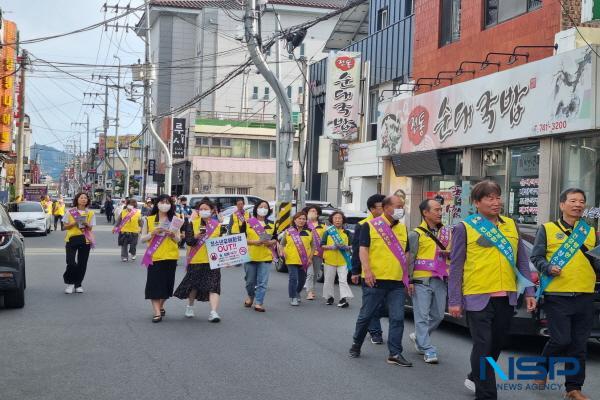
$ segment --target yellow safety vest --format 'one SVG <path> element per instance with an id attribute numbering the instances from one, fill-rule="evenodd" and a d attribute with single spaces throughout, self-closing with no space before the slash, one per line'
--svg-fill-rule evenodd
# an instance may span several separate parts
<path id="1" fill-rule="evenodd" d="M 435 260 L 436 250 L 438 246 L 435 241 L 422 231 L 416 228 L 413 232 L 417 232 L 419 240 L 418 251 L 415 257 L 415 260 Z M 414 270 L 413 273 L 413 278 L 417 279 L 422 278 L 429 278 L 433 275 L 431 271 L 418 270 Z M 419 226 L 425 229 L 430 230 L 427 224 L 424 220 Z M 449 258 L 446 262 L 449 268 Z M 450 247 L 448 246 L 447 250 L 450 251 Z"/>
<path id="2" fill-rule="evenodd" d="M 595 289 L 596 274 L 591 263 L 590 263 L 581 250 L 576 252 L 569 262 L 563 267 L 560 275 L 553 278 L 551 282 L 545 290 L 547 292 L 565 292 L 588 293 L 593 293 Z M 567 235 L 553 222 L 548 222 L 543 225 L 546 233 L 547 242 L 546 249 L 546 258 L 549 262 L 553 255 L 567 239 Z M 592 249 L 596 243 L 596 230 L 592 227 L 584 243 L 588 249 Z M 570 231 L 563 224 L 559 222 L 564 231 Z"/>
<path id="3" fill-rule="evenodd" d="M 254 245 L 248 244 L 249 252 L 249 257 L 252 262 L 272 262 L 273 257 L 271 250 L 267 246 L 259 245 Z M 260 240 L 260 236 L 256 232 L 255 230 L 251 228 L 250 224 L 246 223 L 246 236 L 248 241 L 256 241 Z M 265 232 L 271 235 L 273 235 L 275 231 L 274 225 L 259 221 L 265 228 Z M 234 227 L 238 226 L 236 224 Z"/>
<path id="4" fill-rule="evenodd" d="M 204 244 L 196 253 L 192 259 L 190 264 L 208 264 L 209 262 L 208 253 L 206 244 Z M 194 234 L 198 233 L 200 229 L 202 219 L 200 217 L 193 219 L 192 223 Z M 218 224 L 217 226 L 210 236 L 210 238 L 215 238 L 221 236 L 221 224 Z M 192 248 L 188 246 L 187 252 L 188 256 Z"/>
<path id="5" fill-rule="evenodd" d="M 324 250 L 323 258 L 325 264 L 338 267 L 341 266 L 346 266 L 346 261 L 340 250 Z M 344 229 L 337 229 L 338 232 L 344 244 L 347 245 L 349 244 L 349 237 Z M 335 244 L 335 243 L 331 235 L 327 235 L 326 246 L 331 246 Z"/>
<path id="6" fill-rule="evenodd" d="M 43 206 L 43 208 L 46 213 L 52 215 L 52 204 L 53 203 L 44 201 L 39 203 Z"/>
<path id="7" fill-rule="evenodd" d="M 65 242 L 69 242 L 71 237 L 80 236 L 84 235 L 83 231 L 75 224 L 75 225 L 70 228 L 66 230 Z M 81 215 L 85 215 L 87 223 L 89 224 L 91 223 L 94 212 L 90 210 L 84 211 L 79 211 Z M 67 214 L 69 224 L 75 223 L 76 221 L 69 211 Z M 90 243 L 86 239 L 86 243 Z"/>
<path id="8" fill-rule="evenodd" d="M 239 219 L 239 218 L 237 214 L 237 209 L 232 215 L 231 213 L 232 223 L 232 233 L 235 227 L 237 227 L 237 232 L 235 233 L 240 233 L 240 230 L 242 223 Z M 244 216 L 246 223 L 249 218 L 250 218 L 250 214 L 248 212 L 244 212 Z"/>
<path id="9" fill-rule="evenodd" d="M 403 277 L 403 271 L 400 262 L 392 252 L 379 234 L 372 225 L 371 223 L 368 223 L 370 239 L 369 256 L 369 262 L 371 270 L 377 280 L 385 280 L 402 281 Z M 401 223 L 396 223 L 391 229 L 398 240 L 403 250 L 406 251 L 408 239 L 408 232 L 406 226 Z M 385 217 L 381 218 L 389 225 L 389 221 Z M 364 279 L 364 268 L 361 275 Z"/>
<path id="10" fill-rule="evenodd" d="M 482 294 L 486 294 L 505 291 L 511 291 L 513 292 L 517 290 L 515 273 L 512 267 L 506 258 L 495 246 L 483 247 L 477 242 L 481 235 L 469 225 L 464 222 L 462 223 L 466 228 L 466 255 L 464 267 L 463 290 L 463 295 Z M 514 259 L 517 260 L 517 256 L 519 237 L 516 224 L 512 219 L 505 217 L 500 217 L 498 228 L 508 241 L 513 249 Z"/>
<path id="11" fill-rule="evenodd" d="M 53 215 L 56 216 L 64 216 L 65 211 L 65 207 L 64 203 L 56 203 L 56 204 Z"/>
<path id="12" fill-rule="evenodd" d="M 295 244 L 293 240 L 288 232 L 286 232 L 286 243 L 284 249 L 284 253 L 286 264 L 291 265 L 300 265 L 302 264 L 300 256 Z M 306 228 L 299 232 L 302 243 L 303 243 L 307 254 L 310 258 L 311 251 L 312 241 L 312 233 Z"/>
<path id="13" fill-rule="evenodd" d="M 125 224 L 121 230 L 121 232 L 126 233 L 135 233 L 139 234 L 141 230 L 139 223 L 140 222 L 141 214 L 140 210 L 135 210 L 135 213 L 131 219 Z M 121 212 L 121 221 L 128 215 L 130 211 L 126 209 Z"/>
<path id="14" fill-rule="evenodd" d="M 326 230 L 326 226 L 322 225 L 323 224 L 320 224 L 316 225 L 315 229 L 320 239 L 322 239 L 324 231 Z M 316 243 L 315 245 L 315 250 L 313 254 L 314 256 L 318 255 L 318 250 L 316 250 Z"/>
<path id="15" fill-rule="evenodd" d="M 167 237 L 161 244 L 153 255 L 152 258 L 153 261 L 174 260 L 179 260 L 179 254 L 178 241 L 175 240 L 169 237 Z M 152 232 L 158 224 L 155 220 L 155 215 L 148 217 L 147 221 L 148 227 L 148 232 Z"/>

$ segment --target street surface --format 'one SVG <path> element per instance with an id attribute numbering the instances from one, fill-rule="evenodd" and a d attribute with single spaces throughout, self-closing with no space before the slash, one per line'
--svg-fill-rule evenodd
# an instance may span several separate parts
<path id="1" fill-rule="evenodd" d="M 195 304 L 196 319 L 184 319 L 184 301 L 172 299 L 166 303 L 166 317 L 161 324 L 151 324 L 152 313 L 149 301 L 144 300 L 145 271 L 139 264 L 145 247 L 140 245 L 137 262 L 120 262 L 119 250 L 103 215 L 99 215 L 97 231 L 98 248 L 92 251 L 82 294 L 65 295 L 62 279 L 65 263 L 63 232 L 53 232 L 49 237 L 27 237 L 27 276 L 26 307 L 20 310 L 0 309 L 0 400 L 138 399 L 142 400 L 225 399 L 297 400 L 336 399 L 344 400 L 385 399 L 471 399 L 475 397 L 462 386 L 468 370 L 470 343 L 468 331 L 445 323 L 433 337 L 439 349 L 440 365 L 425 365 L 407 337 L 413 326 L 411 319 L 407 320 L 404 338 L 405 356 L 415 363 L 413 369 L 386 365 L 387 347 L 364 342 L 362 358 L 352 360 L 347 356 L 360 303 L 360 288 L 352 286 L 356 297 L 347 310 L 324 305 L 322 299 L 312 302 L 304 301 L 297 309 L 289 306 L 287 296 L 287 274 L 272 272 L 263 314 L 242 307 L 244 292 L 243 269 L 223 270 L 221 324 L 207 322 L 208 304 Z M 600 344 L 589 345 L 590 352 L 585 393 L 594 397 L 600 393 Z M 503 353 L 501 364 L 511 355 L 539 355 L 544 340 L 516 337 L 510 351 Z M 561 399 L 561 391 L 531 392 L 500 391 L 499 399 Z M 177 285 L 184 274 L 181 266 L 177 278 Z"/>

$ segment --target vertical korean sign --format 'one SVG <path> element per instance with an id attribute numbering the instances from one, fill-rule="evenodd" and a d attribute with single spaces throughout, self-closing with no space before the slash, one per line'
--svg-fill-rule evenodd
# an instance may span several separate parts
<path id="1" fill-rule="evenodd" d="M 99 160 L 104 160 L 105 156 L 106 142 L 106 137 L 103 135 L 102 134 L 99 138 L 98 149 L 98 156 Z"/>
<path id="2" fill-rule="evenodd" d="M 186 120 L 183 118 L 174 118 L 173 121 L 172 154 L 174 159 L 180 159 L 185 158 L 186 126 Z"/>
<path id="3" fill-rule="evenodd" d="M 3 20 L 3 36 L 2 40 L 5 45 L 1 48 L 0 52 L 1 74 L 2 78 L 0 86 L 0 152 L 10 152 L 12 143 L 13 120 L 14 110 L 13 106 L 14 102 L 14 86 L 16 71 L 16 26 L 14 22 Z"/>
<path id="4" fill-rule="evenodd" d="M 328 59 L 325 119 L 324 136 L 331 139 L 346 141 L 358 141 L 360 107 L 361 61 L 361 52 L 331 52 Z"/>

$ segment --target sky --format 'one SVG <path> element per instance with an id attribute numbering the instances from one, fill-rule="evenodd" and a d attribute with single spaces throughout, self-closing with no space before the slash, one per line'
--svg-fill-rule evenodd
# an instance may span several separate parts
<path id="1" fill-rule="evenodd" d="M 26 112 L 30 117 L 33 133 L 32 143 L 49 145 L 63 150 L 74 141 L 79 145 L 79 138 L 84 151 L 86 147 L 85 126 L 72 123 L 86 123 L 86 112 L 90 116 L 90 148 L 97 139 L 94 132 L 96 127 L 101 127 L 104 113 L 103 105 L 93 106 L 83 103 L 104 103 L 104 86 L 95 83 L 104 83 L 97 75 L 108 75 L 116 82 L 119 61 L 114 56 L 120 57 L 122 65 L 132 64 L 144 59 L 144 43 L 131 29 L 127 32 L 120 27 L 117 33 L 114 27 L 107 30 L 101 27 L 90 31 L 21 46 L 32 55 L 34 62 L 27 71 L 26 86 Z M 21 41 L 68 32 L 94 24 L 115 16 L 115 12 L 110 10 L 105 14 L 103 7 L 105 0 L 0 0 L 4 18 L 16 22 Z M 120 123 L 119 134 L 138 134 L 141 129 L 141 99 L 136 103 L 126 100 L 128 96 L 122 89 L 120 103 Z M 60 68 L 90 82 L 86 82 L 63 73 L 44 63 L 43 61 L 100 65 L 108 65 L 112 67 L 76 66 L 55 65 Z M 109 90 L 108 118 L 116 118 L 116 90 Z M 128 67 L 121 67 L 121 85 L 129 87 L 131 80 L 131 73 Z M 118 20 L 120 25 L 127 23 L 132 26 L 137 23 L 142 12 Z M 131 7 L 143 5 L 143 0 L 131 0 Z M 102 96 L 84 96 L 85 93 L 102 93 Z M 114 134 L 115 127 L 110 127 L 109 135 Z M 112 3 L 107 0 L 108 5 L 117 5 L 116 1 Z M 121 1 L 120 6 L 126 6 L 127 2 Z"/>

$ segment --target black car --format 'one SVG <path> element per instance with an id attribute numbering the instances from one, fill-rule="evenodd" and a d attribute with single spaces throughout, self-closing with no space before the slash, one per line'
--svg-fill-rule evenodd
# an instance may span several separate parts
<path id="1" fill-rule="evenodd" d="M 18 228 L 24 223 L 17 221 L 13 222 L 10 218 L 4 206 L 0 208 L 0 297 L 4 297 L 4 305 L 8 308 L 22 308 L 24 305 L 24 291 L 26 286 L 25 269 L 25 261 L 24 252 L 25 248 L 24 239 Z"/>

